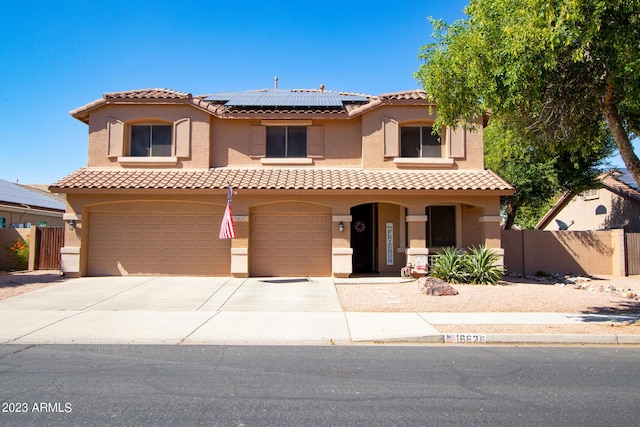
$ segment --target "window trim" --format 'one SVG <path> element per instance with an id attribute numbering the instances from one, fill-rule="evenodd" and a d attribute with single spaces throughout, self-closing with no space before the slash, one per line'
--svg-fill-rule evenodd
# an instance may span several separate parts
<path id="1" fill-rule="evenodd" d="M 301 125 L 295 124 L 285 124 L 287 125 L 268 126 L 272 128 L 284 128 L 284 156 L 269 156 L 268 152 L 269 150 L 269 143 L 268 128 L 265 137 L 265 158 L 274 159 L 287 159 L 287 161 L 290 159 L 304 159 L 309 158 L 308 153 L 309 134 L 308 130 L 308 126 Z M 289 140 L 290 136 L 289 129 L 291 128 L 304 128 L 304 133 L 305 137 L 303 146 L 304 148 L 304 156 L 289 156 L 288 153 L 290 149 Z"/>

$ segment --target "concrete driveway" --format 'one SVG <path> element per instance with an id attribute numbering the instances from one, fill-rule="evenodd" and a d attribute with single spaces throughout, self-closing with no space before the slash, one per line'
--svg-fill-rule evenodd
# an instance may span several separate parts
<path id="1" fill-rule="evenodd" d="M 0 301 L 0 343 L 173 343 L 177 344 L 232 343 L 325 343 L 350 341 L 349 330 L 332 278 L 272 279 L 249 278 L 245 279 L 206 277 L 97 277 L 70 280 L 28 293 Z"/>

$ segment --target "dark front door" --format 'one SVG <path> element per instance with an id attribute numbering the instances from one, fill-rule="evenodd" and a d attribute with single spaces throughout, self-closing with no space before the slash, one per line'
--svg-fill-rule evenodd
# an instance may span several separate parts
<path id="1" fill-rule="evenodd" d="M 351 208 L 351 214 L 352 218 L 351 227 L 351 246 L 353 250 L 353 273 L 374 273 L 376 270 L 375 260 L 376 216 L 376 204 L 365 204 Z"/>

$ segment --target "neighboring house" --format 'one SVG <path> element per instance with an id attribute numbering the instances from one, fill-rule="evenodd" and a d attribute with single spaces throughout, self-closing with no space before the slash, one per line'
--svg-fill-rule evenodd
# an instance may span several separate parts
<path id="1" fill-rule="evenodd" d="M 599 176 L 599 187 L 579 194 L 567 191 L 539 222 L 536 226 L 537 229 L 548 230 L 571 230 L 578 231 L 591 230 L 624 229 L 630 232 L 640 232 L 640 188 L 626 168 Z"/>
<path id="2" fill-rule="evenodd" d="M 64 225 L 63 219 L 63 215 L 65 211 L 65 204 L 64 199 L 57 195 L 49 193 L 33 186 L 21 185 L 0 179 L 0 229 L 5 228 L 28 228 L 32 226 L 55 226 L 60 227 Z"/>
<path id="3" fill-rule="evenodd" d="M 205 275 L 242 277 L 251 276 L 348 276 L 352 274 L 398 274 L 406 263 L 425 264 L 427 255 L 445 246 L 485 245 L 500 254 L 500 196 L 514 193 L 512 187 L 490 171 L 484 170 L 482 122 L 472 131 L 444 129 L 441 139 L 431 134 L 435 108 L 420 90 L 374 96 L 320 90 L 273 89 L 198 96 L 166 89 L 148 89 L 104 94 L 102 98 L 70 112 L 73 117 L 89 125 L 88 165 L 52 185 L 50 189 L 67 195 L 68 208 L 65 219 L 74 221 L 74 230 L 68 229 L 61 259 L 66 274 L 91 275 Z M 227 199 L 227 186 L 234 188 L 232 204 L 237 236 L 234 240 L 217 238 Z"/>

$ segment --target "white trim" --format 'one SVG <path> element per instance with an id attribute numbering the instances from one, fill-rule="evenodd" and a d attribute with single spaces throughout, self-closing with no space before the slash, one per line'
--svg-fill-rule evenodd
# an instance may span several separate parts
<path id="1" fill-rule="evenodd" d="M 295 157 L 287 158 L 272 158 L 264 157 L 260 159 L 260 163 L 264 165 L 312 165 L 314 159 L 305 157 L 306 158 L 293 158 Z"/>
<path id="2" fill-rule="evenodd" d="M 453 166 L 454 162 L 453 158 L 423 158 L 401 157 L 394 158 L 394 163 L 398 166 L 428 167 L 438 167 Z"/>
<path id="3" fill-rule="evenodd" d="M 138 164 L 145 165 L 160 165 L 177 164 L 179 159 L 175 156 L 161 156 L 139 157 L 121 156 L 117 158 L 118 162 L 123 164 L 134 165 Z"/>
<path id="4" fill-rule="evenodd" d="M 334 215 L 332 218 L 332 222 L 341 222 L 339 221 L 346 222 L 352 222 L 352 216 L 350 215 Z"/>
<path id="5" fill-rule="evenodd" d="M 428 220 L 428 216 L 426 215 L 407 215 L 406 218 L 406 222 L 427 222 Z"/>
<path id="6" fill-rule="evenodd" d="M 63 216 L 63 220 L 66 221 L 74 220 L 75 221 L 80 221 L 81 219 L 81 214 L 69 213 L 64 213 Z"/>
<path id="7" fill-rule="evenodd" d="M 249 248 L 231 248 L 231 255 L 248 255 Z"/>

